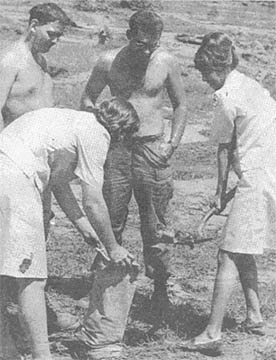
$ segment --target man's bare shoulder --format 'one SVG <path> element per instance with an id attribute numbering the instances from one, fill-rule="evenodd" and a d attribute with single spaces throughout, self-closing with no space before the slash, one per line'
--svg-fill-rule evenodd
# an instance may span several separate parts
<path id="1" fill-rule="evenodd" d="M 154 61 L 161 63 L 165 65 L 166 64 L 170 65 L 174 64 L 178 64 L 178 62 L 175 56 L 170 53 L 166 50 L 164 48 L 160 47 L 159 49 L 155 51 L 153 58 Z"/>
<path id="2" fill-rule="evenodd" d="M 100 55 L 97 61 L 97 64 L 95 64 L 99 67 L 106 68 L 104 69 L 110 68 L 110 67 L 115 59 L 122 49 L 123 48 L 116 48 L 118 49 L 113 49 L 105 52 Z"/>
<path id="3" fill-rule="evenodd" d="M 25 45 L 22 42 L 18 41 L 8 45 L 7 47 L 3 48 L 0 52 L 0 64 L 2 67 L 6 67 L 13 68 L 11 67 L 19 68 L 21 67 L 24 61 L 28 56 L 28 52 Z"/>

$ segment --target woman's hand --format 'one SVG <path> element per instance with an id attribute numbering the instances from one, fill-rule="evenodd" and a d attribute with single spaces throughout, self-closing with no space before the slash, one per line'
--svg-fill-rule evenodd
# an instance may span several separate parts
<path id="1" fill-rule="evenodd" d="M 216 208 L 218 213 L 222 212 L 224 209 L 226 205 L 225 200 L 224 202 L 223 197 L 221 193 L 217 194 L 217 192 L 215 195 L 211 196 L 209 200 L 209 204 L 210 208 Z"/>
<path id="2" fill-rule="evenodd" d="M 116 246 L 109 251 L 109 256 L 111 260 L 112 261 L 116 264 L 130 267 L 132 264 L 134 260 L 134 259 L 133 255 L 128 252 L 125 248 L 117 244 Z"/>
<path id="3" fill-rule="evenodd" d="M 212 195 L 209 200 L 209 204 L 210 208 L 214 208 L 218 210 L 218 212 L 221 212 L 223 210 L 222 207 L 222 198 L 221 194 L 214 194 L 216 195 Z"/>

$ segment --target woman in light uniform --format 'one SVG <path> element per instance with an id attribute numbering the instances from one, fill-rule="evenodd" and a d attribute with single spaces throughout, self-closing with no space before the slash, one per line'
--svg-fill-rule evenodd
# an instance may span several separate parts
<path id="1" fill-rule="evenodd" d="M 200 47 L 195 56 L 195 66 L 201 72 L 203 80 L 209 84 L 215 91 L 214 100 L 215 116 L 212 132 L 212 139 L 218 143 L 218 179 L 216 195 L 213 204 L 220 210 L 225 207 L 223 200 L 226 190 L 229 169 L 232 163 L 239 176 L 237 191 L 223 233 L 218 255 L 218 266 L 214 289 L 210 319 L 206 329 L 198 336 L 188 341 L 186 345 L 198 347 L 204 344 L 211 344 L 221 339 L 221 329 L 226 306 L 237 277 L 239 276 L 245 296 L 247 309 L 246 318 L 240 326 L 247 332 L 264 335 L 264 326 L 260 309 L 257 280 L 257 270 L 254 255 L 262 254 L 265 248 L 276 249 L 276 104 L 267 90 L 254 80 L 236 70 L 238 59 L 231 39 L 225 34 L 221 32 L 214 32 L 205 36 Z"/>
<path id="2" fill-rule="evenodd" d="M 130 138 L 139 128 L 139 119 L 132 105 L 124 100 L 115 98 L 101 103 L 96 117 L 90 113 L 66 109 L 46 108 L 27 113 L 17 119 L 2 131 L 0 135 L 0 280 L 0 307 L 5 310 L 5 300 L 1 285 L 4 276 L 15 278 L 18 286 L 18 298 L 23 322 L 30 336 L 33 359 L 46 360 L 52 359 L 49 349 L 44 294 L 44 288 L 47 276 L 45 232 L 49 219 L 50 209 L 49 192 L 53 192 L 60 206 L 82 235 L 88 244 L 97 245 L 98 239 L 102 241 L 111 260 L 122 265 L 130 265 L 133 259 L 132 255 L 117 243 L 113 234 L 107 208 L 102 195 L 103 168 L 111 138 Z M 0 358 L 7 360 L 16 360 L 19 356 L 7 332 L 4 313 L 0 311 Z M 69 184 L 73 178 L 79 178 L 82 190 L 82 199 L 83 211 L 79 206 Z"/>

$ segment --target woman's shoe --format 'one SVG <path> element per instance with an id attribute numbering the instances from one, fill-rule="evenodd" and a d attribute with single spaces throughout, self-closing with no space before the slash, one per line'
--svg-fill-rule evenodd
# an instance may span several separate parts
<path id="1" fill-rule="evenodd" d="M 260 336 L 264 336 L 266 333 L 265 329 L 265 325 L 263 321 L 259 322 L 255 322 L 249 319 L 247 319 L 240 323 L 239 328 L 240 330 L 249 334 L 259 335 Z"/>

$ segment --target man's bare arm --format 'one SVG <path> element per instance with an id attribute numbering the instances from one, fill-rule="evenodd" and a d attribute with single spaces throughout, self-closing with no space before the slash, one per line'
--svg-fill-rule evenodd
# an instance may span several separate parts
<path id="1" fill-rule="evenodd" d="M 6 103 L 9 93 L 16 78 L 18 70 L 14 63 L 7 58 L 3 58 L 0 62 L 0 80 L 1 78 L 0 85 L 0 132 L 3 130 L 4 126 L 4 119 L 3 119 L 1 111 Z"/>
<path id="2" fill-rule="evenodd" d="M 85 90 L 82 96 L 81 100 L 81 104 L 80 106 L 81 110 L 88 111 L 93 109 L 97 99 L 107 84 L 108 65 L 106 60 L 102 57 L 98 59 L 98 60 L 95 66 L 92 71 L 91 75 L 86 85 Z"/>
<path id="3" fill-rule="evenodd" d="M 0 133 L 4 128 L 4 122 L 3 117 L 1 111 L 0 112 Z"/>
<path id="4" fill-rule="evenodd" d="M 176 148 L 179 144 L 184 132 L 186 124 L 186 98 L 184 86 L 181 75 L 180 67 L 175 58 L 170 58 L 168 77 L 166 81 L 168 94 L 172 104 L 174 112 L 174 117 L 172 121 L 172 126 L 171 131 L 170 142 L 173 148 Z"/>

